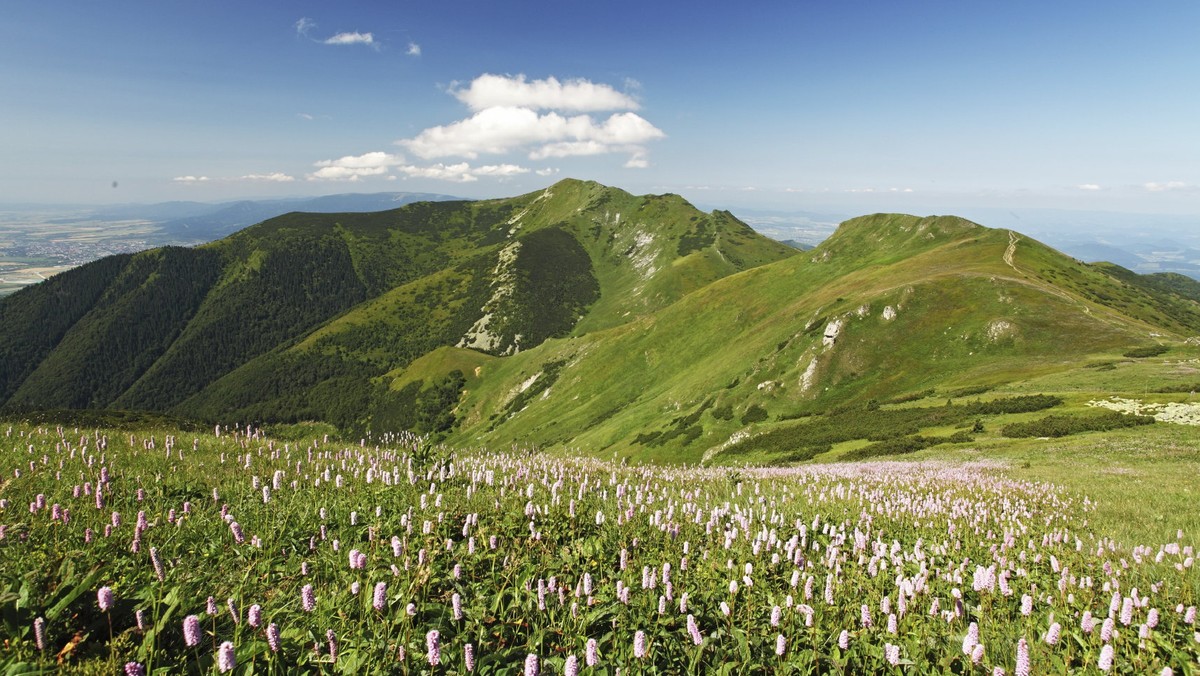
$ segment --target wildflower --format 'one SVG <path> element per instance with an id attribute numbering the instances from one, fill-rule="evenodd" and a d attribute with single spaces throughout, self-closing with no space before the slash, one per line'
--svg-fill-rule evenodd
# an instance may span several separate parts
<path id="1" fill-rule="evenodd" d="M 1114 660 L 1114 647 L 1110 644 L 1105 644 L 1101 650 L 1098 661 L 1098 668 L 1102 671 L 1107 672 L 1111 670 Z"/>
<path id="2" fill-rule="evenodd" d="M 1101 638 L 1103 642 L 1108 643 L 1113 640 L 1115 633 L 1115 624 L 1112 617 L 1107 617 L 1104 622 L 1101 629 Z"/>
<path id="3" fill-rule="evenodd" d="M 157 579 L 161 582 L 165 581 L 165 573 L 163 564 L 156 548 L 154 547 L 150 547 L 150 554 L 151 560 Z"/>
<path id="4" fill-rule="evenodd" d="M 43 617 L 37 617 L 33 623 L 35 642 L 38 650 L 45 650 L 45 632 L 44 634 L 45 620 Z"/>
<path id="5" fill-rule="evenodd" d="M 647 641 L 645 633 L 641 630 L 637 630 L 635 633 L 633 645 L 634 654 L 635 658 L 642 659 L 646 657 L 647 653 Z"/>
<path id="6" fill-rule="evenodd" d="M 1018 641 L 1016 660 L 1014 671 L 1015 676 L 1030 676 L 1031 672 L 1031 662 L 1028 643 L 1023 637 Z"/>
<path id="7" fill-rule="evenodd" d="M 206 614 L 209 616 L 215 616 L 217 613 L 217 608 L 215 598 L 211 596 L 209 596 L 206 601 Z"/>
<path id="8" fill-rule="evenodd" d="M 770 626 L 774 627 L 778 627 L 780 623 L 782 614 L 782 610 L 779 605 L 775 605 L 772 609 L 770 619 Z"/>
<path id="9" fill-rule="evenodd" d="M 585 654 L 585 662 L 587 666 L 596 666 L 599 662 L 598 644 L 594 638 L 589 638 L 586 643 Z"/>
<path id="10" fill-rule="evenodd" d="M 475 664 L 474 644 L 468 643 L 464 645 L 464 661 L 465 667 L 468 672 L 473 672 Z"/>
<path id="11" fill-rule="evenodd" d="M 870 609 L 868 605 L 862 603 L 861 608 L 861 624 L 863 628 L 868 628 L 872 626 L 872 619 Z"/>
<path id="12" fill-rule="evenodd" d="M 457 621 L 463 618 L 461 595 L 456 592 L 452 596 L 452 611 L 453 619 Z"/>
<path id="13" fill-rule="evenodd" d="M 775 654 L 781 657 L 785 654 L 786 648 L 786 639 L 782 634 L 778 634 L 776 639 L 775 648 Z"/>
<path id="14" fill-rule="evenodd" d="M 983 644 L 980 643 L 975 645 L 972 651 L 971 656 L 972 663 L 975 665 L 980 665 L 983 659 L 985 650 Z"/>
<path id="15" fill-rule="evenodd" d="M 727 602 L 723 601 L 720 604 L 720 609 L 723 614 L 727 617 L 731 615 L 731 609 Z"/>
<path id="16" fill-rule="evenodd" d="M 107 586 L 102 586 L 97 593 L 97 600 L 99 609 L 104 612 L 109 611 L 113 605 L 115 601 L 113 590 Z"/>
<path id="17" fill-rule="evenodd" d="M 198 617 L 194 615 L 188 615 L 183 622 L 183 633 L 186 646 L 193 647 L 199 645 L 201 637 L 201 631 Z"/>
<path id="18" fill-rule="evenodd" d="M 1049 628 L 1045 637 L 1045 642 L 1051 646 L 1055 646 L 1059 641 L 1061 634 L 1061 626 L 1058 622 L 1054 622 Z"/>
<path id="19" fill-rule="evenodd" d="M 575 655 L 571 655 L 566 658 L 564 665 L 564 676 L 577 676 L 579 670 L 578 661 Z"/>
<path id="20" fill-rule="evenodd" d="M 842 630 L 839 635 L 838 642 L 839 649 L 843 650 L 847 650 L 849 647 L 849 634 L 848 630 Z"/>
<path id="21" fill-rule="evenodd" d="M 236 606 L 234 599 L 232 597 L 227 599 L 227 606 L 234 624 L 237 625 L 240 621 L 240 615 Z"/>
<path id="22" fill-rule="evenodd" d="M 373 608 L 376 610 L 383 610 L 386 604 L 386 598 L 387 582 L 377 582 L 374 588 L 373 599 Z"/>
<path id="23" fill-rule="evenodd" d="M 537 654 L 530 653 L 527 656 L 524 663 L 524 676 L 539 676 L 539 662 Z"/>
<path id="24" fill-rule="evenodd" d="M 336 640 L 336 635 L 332 629 L 328 629 L 326 634 L 327 642 L 331 660 L 332 662 L 336 663 L 337 659 L 338 646 Z"/>
<path id="25" fill-rule="evenodd" d="M 256 628 L 260 626 L 261 622 L 261 606 L 258 604 L 253 604 L 248 611 L 247 621 L 250 627 Z"/>
<path id="26" fill-rule="evenodd" d="M 142 664 L 138 662 L 127 662 L 124 666 L 124 673 L 128 676 L 145 676 L 146 670 Z"/>
<path id="27" fill-rule="evenodd" d="M 236 665 L 236 660 L 235 649 L 233 643 L 226 641 L 221 644 L 218 650 L 218 666 L 221 673 L 232 671 Z"/>
<path id="28" fill-rule="evenodd" d="M 439 639 L 440 635 L 437 630 L 430 630 L 426 636 L 427 660 L 431 666 L 437 666 L 440 662 L 440 648 Z"/>
<path id="29" fill-rule="evenodd" d="M 884 650 L 885 658 L 890 665 L 894 666 L 898 666 L 900 661 L 900 650 L 899 646 L 888 643 L 885 643 Z"/>
<path id="30" fill-rule="evenodd" d="M 687 625 L 687 630 L 692 639 L 694 644 L 698 646 L 703 642 L 703 638 L 699 630 L 694 615 L 688 614 L 686 623 Z"/>
<path id="31" fill-rule="evenodd" d="M 270 623 L 267 628 L 266 633 L 268 644 L 272 652 L 278 652 L 280 648 L 280 631 L 278 625 L 274 623 Z"/>
<path id="32" fill-rule="evenodd" d="M 1027 617 L 1032 614 L 1033 604 L 1033 598 L 1028 594 L 1022 595 L 1020 610 L 1022 615 Z"/>
<path id="33" fill-rule="evenodd" d="M 236 543 L 240 544 L 244 542 L 245 538 L 242 528 L 236 521 L 230 521 L 229 526 Z"/>
<path id="34" fill-rule="evenodd" d="M 307 584 L 302 587 L 301 594 L 302 607 L 305 612 L 314 612 L 316 605 L 316 601 L 312 584 Z"/>
<path id="35" fill-rule="evenodd" d="M 979 642 L 979 629 L 976 622 L 971 622 L 968 628 L 967 633 L 963 641 L 962 648 L 962 652 L 966 655 L 970 655 L 975 647 Z"/>

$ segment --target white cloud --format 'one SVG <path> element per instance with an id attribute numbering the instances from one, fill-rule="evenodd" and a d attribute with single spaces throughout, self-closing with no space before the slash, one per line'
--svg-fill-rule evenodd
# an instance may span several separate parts
<path id="1" fill-rule="evenodd" d="M 372 46 L 376 44 L 372 33 L 347 32 L 343 32 L 326 39 L 323 43 L 329 45 L 345 45 L 362 44 Z"/>
<path id="2" fill-rule="evenodd" d="M 310 114 L 304 113 L 297 113 L 297 117 L 304 120 L 310 121 L 314 120 L 314 116 Z"/>
<path id="3" fill-rule="evenodd" d="M 529 169 L 512 164 L 486 165 L 473 168 L 466 162 L 448 165 L 440 163 L 424 167 L 408 165 L 397 167 L 399 171 L 410 177 L 435 179 L 461 183 L 477 181 L 480 176 L 505 178 L 530 172 Z"/>
<path id="4" fill-rule="evenodd" d="M 318 25 L 311 18 L 303 17 L 295 22 L 294 27 L 298 35 L 307 37 L 309 32 Z"/>
<path id="5" fill-rule="evenodd" d="M 603 154 L 611 152 L 611 147 L 598 141 L 565 141 L 545 145 L 531 152 L 529 157 L 535 161 L 552 157 L 559 158 L 574 156 L 583 156 Z"/>
<path id="6" fill-rule="evenodd" d="M 1077 189 L 1087 191 L 1097 191 L 1101 190 L 1101 186 L 1097 184 L 1080 184 L 1076 186 Z"/>
<path id="7" fill-rule="evenodd" d="M 239 180 L 254 181 L 279 182 L 290 182 L 296 179 L 292 176 L 279 172 L 274 172 L 269 174 L 250 174 L 239 177 Z"/>
<path id="8" fill-rule="evenodd" d="M 390 167 L 403 164 L 404 160 L 402 156 L 379 151 L 356 156 L 347 156 L 334 160 L 325 160 L 314 163 L 318 170 L 308 175 L 308 180 L 357 180 L 362 177 L 380 175 L 387 173 Z"/>
<path id="9" fill-rule="evenodd" d="M 467 88 L 451 89 L 450 93 L 467 105 L 473 112 L 495 107 L 518 107 L 539 110 L 556 110 L 578 112 L 613 110 L 636 110 L 640 107 L 635 99 L 605 84 L 597 84 L 585 79 L 572 79 L 561 82 L 552 76 L 543 80 L 527 81 L 525 75 L 509 76 L 485 74 L 475 78 Z"/>
<path id="10" fill-rule="evenodd" d="M 185 183 L 190 183 L 205 182 L 211 180 L 206 176 L 197 176 L 188 175 L 184 176 L 179 176 L 172 179 L 174 182 Z"/>
<path id="11" fill-rule="evenodd" d="M 426 158 L 457 156 L 473 159 L 482 154 L 501 154 L 529 148 L 529 159 L 600 154 L 610 152 L 641 152 L 640 144 L 666 136 L 663 132 L 635 113 L 616 113 L 600 124 L 587 115 L 565 117 L 554 112 L 541 115 L 528 108 L 494 107 L 483 110 L 464 120 L 447 125 L 426 129 L 415 137 L 397 142 L 417 155 Z"/>
<path id="12" fill-rule="evenodd" d="M 556 168 L 545 168 L 534 171 L 539 176 L 550 176 L 558 173 L 560 169 Z"/>
<path id="13" fill-rule="evenodd" d="M 471 170 L 472 175 L 480 176 L 509 177 L 516 175 L 527 173 L 531 170 L 520 166 L 512 164 L 501 164 L 499 165 L 485 165 Z"/>
<path id="14" fill-rule="evenodd" d="M 646 154 L 644 152 L 638 151 L 631 156 L 623 166 L 626 168 L 647 168 L 649 164 Z"/>
<path id="15" fill-rule="evenodd" d="M 420 45 L 414 42 L 410 42 L 407 47 L 406 54 L 410 56 L 420 56 L 422 52 Z"/>
<path id="16" fill-rule="evenodd" d="M 1149 182 L 1142 185 L 1146 190 L 1152 192 L 1160 192 L 1173 191 L 1188 190 L 1195 187 L 1181 181 L 1172 181 L 1164 183 Z"/>

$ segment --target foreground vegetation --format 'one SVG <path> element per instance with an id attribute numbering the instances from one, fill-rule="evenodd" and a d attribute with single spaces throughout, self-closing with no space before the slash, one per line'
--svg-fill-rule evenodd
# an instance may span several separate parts
<path id="1" fill-rule="evenodd" d="M 123 430 L 12 423 L 0 428 L 0 615 L 8 674 L 60 669 L 74 673 L 294 673 L 738 673 L 1192 673 L 1200 668 L 1196 613 L 1200 597 L 1192 527 L 1161 535 L 1165 526 L 1193 523 L 1195 515 L 1177 514 L 1150 530 L 1137 529 L 1138 508 L 1124 509 L 1134 526 L 1114 539 L 1103 501 L 1147 501 L 1160 484 L 1130 480 L 1129 471 L 1097 484 L 1103 503 L 1081 490 L 1117 461 L 1075 464 L 1075 480 L 1039 460 L 1065 463 L 1096 439 L 1009 440 L 1008 459 L 1028 452 L 1032 462 L 1008 465 L 984 448 L 918 453 L 919 462 L 811 465 L 788 468 L 657 468 L 522 452 L 464 455 L 431 448 L 414 436 L 345 443 L 284 430 L 275 438 L 253 429 L 183 432 L 135 421 Z M 1175 455 L 1144 449 L 1144 463 L 1181 475 L 1176 490 L 1194 490 L 1195 443 L 1179 437 Z M 1114 431 L 1113 444 L 1133 443 L 1132 435 L 1173 425 Z M 1124 448 L 1121 462 L 1139 460 Z"/>

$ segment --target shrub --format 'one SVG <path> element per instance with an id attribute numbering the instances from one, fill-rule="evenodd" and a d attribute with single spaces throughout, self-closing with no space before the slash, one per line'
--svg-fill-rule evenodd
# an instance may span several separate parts
<path id="1" fill-rule="evenodd" d="M 1168 351 L 1170 347 L 1163 345 L 1153 345 L 1134 348 L 1124 353 L 1124 356 L 1128 358 L 1145 358 L 1158 356 Z"/>
<path id="2" fill-rule="evenodd" d="M 1051 415 L 1031 422 L 1006 424 L 1001 430 L 1001 435 L 1010 438 L 1047 437 L 1060 437 L 1080 433 L 1095 431 L 1103 431 L 1152 424 L 1156 421 L 1153 417 L 1123 414 L 1113 411 L 1090 415 Z"/>
<path id="3" fill-rule="evenodd" d="M 748 408 L 741 418 L 740 422 L 744 425 L 767 420 L 768 416 L 766 409 L 759 405 L 755 404 Z"/>

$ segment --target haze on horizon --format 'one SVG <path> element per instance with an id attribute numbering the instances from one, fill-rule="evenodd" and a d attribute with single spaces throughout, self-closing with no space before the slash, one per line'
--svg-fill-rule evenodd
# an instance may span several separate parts
<path id="1" fill-rule="evenodd" d="M 138 2 L 61 6 L 14 0 L 0 31 L 0 83 L 11 104 L 0 108 L 0 203 L 121 203 L 402 191 L 493 197 L 528 192 L 572 175 L 639 192 L 676 192 L 696 202 L 752 208 L 933 213 L 977 208 L 1054 209 L 1200 215 L 1199 52 L 1193 46 L 1200 4 L 1183 0 L 1144 5 L 1080 2 L 764 3 L 753 8 L 711 3 L 610 3 L 599 12 L 575 3 L 521 6 L 470 1 L 450 7 L 385 4 L 345 7 L 316 2 L 263 6 L 225 1 L 200 4 Z"/>

